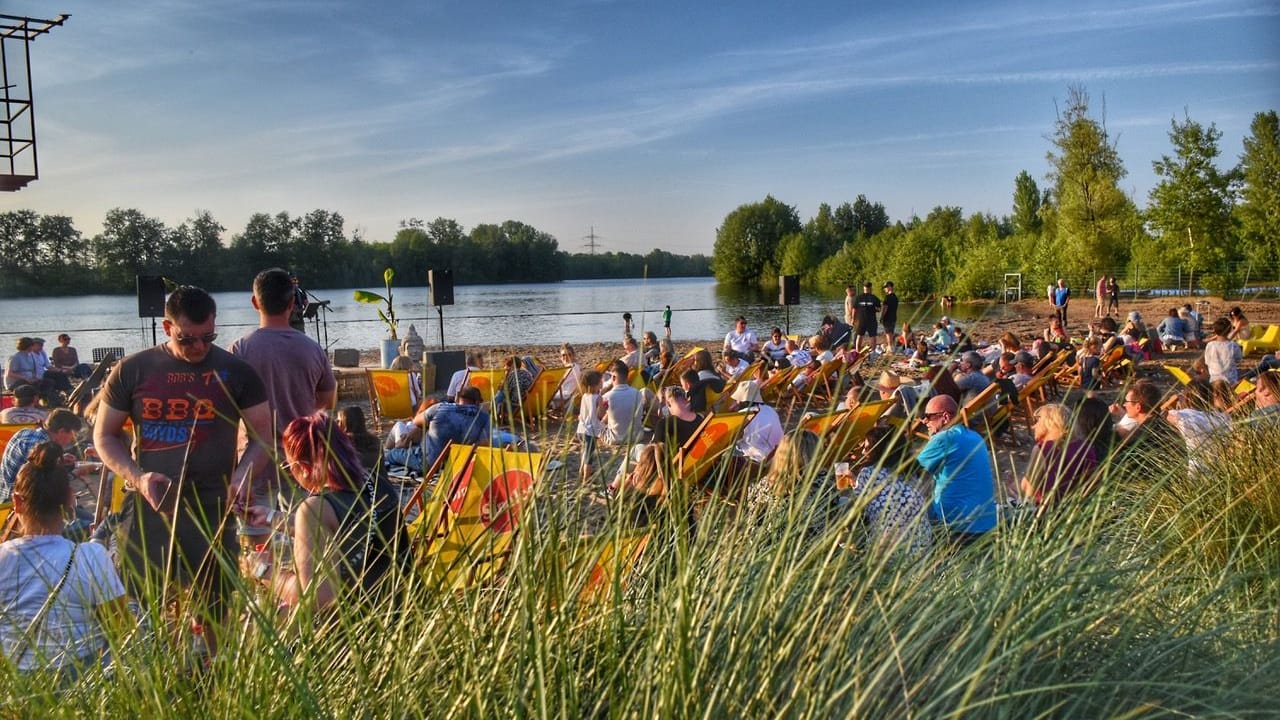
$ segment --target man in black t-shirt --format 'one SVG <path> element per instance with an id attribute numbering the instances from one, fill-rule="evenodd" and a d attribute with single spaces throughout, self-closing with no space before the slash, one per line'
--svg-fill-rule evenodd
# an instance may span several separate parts
<path id="1" fill-rule="evenodd" d="M 893 353 L 895 346 L 895 335 L 897 323 L 898 297 L 894 290 L 894 283 L 890 281 L 884 284 L 882 288 L 885 293 L 881 315 L 881 323 L 886 339 L 886 347 Z"/>
<path id="2" fill-rule="evenodd" d="M 878 315 L 881 308 L 881 300 L 872 293 L 872 286 L 869 281 L 863 284 L 863 292 L 855 298 L 854 303 L 856 325 L 855 330 L 856 335 L 855 348 L 861 352 L 864 345 L 864 336 L 868 339 L 868 346 L 874 349 L 878 326 Z"/>

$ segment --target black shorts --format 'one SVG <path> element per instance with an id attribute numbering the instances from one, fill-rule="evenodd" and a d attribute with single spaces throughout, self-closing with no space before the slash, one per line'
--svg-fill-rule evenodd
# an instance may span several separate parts
<path id="1" fill-rule="evenodd" d="M 894 321 L 888 321 L 882 324 L 883 332 L 891 335 L 896 332 L 896 320 Z"/>
<path id="2" fill-rule="evenodd" d="M 857 332 L 858 336 L 867 335 L 877 335 L 877 326 L 874 322 L 869 324 L 859 324 Z"/>
<path id="3" fill-rule="evenodd" d="M 226 516 L 226 489 L 185 494 L 179 504 L 175 524 L 155 511 L 139 493 L 131 493 L 126 498 L 122 529 L 120 560 L 122 579 L 128 592 L 136 598 L 157 600 L 163 596 L 164 579 L 192 589 L 192 610 L 199 616 L 216 619 L 220 617 L 234 582 L 238 553 L 234 522 Z M 171 529 L 176 527 L 172 537 L 173 551 L 170 555 Z"/>

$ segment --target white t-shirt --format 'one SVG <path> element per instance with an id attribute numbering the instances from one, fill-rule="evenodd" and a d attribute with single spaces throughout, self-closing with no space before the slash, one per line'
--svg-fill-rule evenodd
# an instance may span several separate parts
<path id="1" fill-rule="evenodd" d="M 624 384 L 615 386 L 602 396 L 602 400 L 607 403 L 606 414 L 607 424 L 601 437 L 608 445 L 621 445 L 631 443 L 638 431 L 640 422 L 639 417 L 643 410 L 642 396 L 639 390 Z"/>
<path id="2" fill-rule="evenodd" d="M 471 370 L 480 369 L 468 366 L 462 370 L 457 371 L 452 375 L 448 386 L 446 390 L 446 398 L 451 398 L 456 399 L 457 395 L 467 382 L 468 375 Z"/>
<path id="3" fill-rule="evenodd" d="M 753 330 L 749 328 L 740 334 L 735 330 L 731 331 L 726 335 L 724 344 L 736 352 L 743 354 L 749 353 L 758 345 L 757 337 Z"/>
<path id="4" fill-rule="evenodd" d="M 1213 340 L 1206 343 L 1204 351 L 1204 359 L 1210 375 L 1210 381 L 1222 379 L 1234 386 L 1238 381 L 1238 365 L 1242 358 L 1242 350 L 1238 343 L 1226 340 Z"/>
<path id="5" fill-rule="evenodd" d="M 21 658 L 11 657 L 24 633 L 63 575 L 74 543 L 60 536 L 38 535 L 13 539 L 0 545 L 0 640 L 6 656 L 22 670 L 45 668 L 59 669 L 67 665 L 97 657 L 106 646 L 96 612 L 97 607 L 124 595 L 124 589 L 104 546 L 92 542 L 79 545 L 67 580 L 46 616 L 42 627 L 36 629 Z"/>
<path id="6" fill-rule="evenodd" d="M 743 430 L 736 449 L 742 455 L 756 462 L 763 462 L 773 453 L 783 436 L 783 427 L 775 408 L 765 404 L 758 404 L 753 406 L 757 410 L 756 414 Z"/>
<path id="7" fill-rule="evenodd" d="M 599 410 L 601 402 L 601 395 L 594 393 L 584 393 L 580 400 L 578 425 L 575 433 L 599 438 L 605 433 L 605 426 L 599 415 Z"/>

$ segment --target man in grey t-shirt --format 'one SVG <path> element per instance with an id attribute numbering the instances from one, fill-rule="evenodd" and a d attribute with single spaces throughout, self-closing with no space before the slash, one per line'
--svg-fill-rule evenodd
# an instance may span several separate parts
<path id="1" fill-rule="evenodd" d="M 252 301 L 259 314 L 260 324 L 259 328 L 233 342 L 229 351 L 244 360 L 257 371 L 267 391 L 271 408 L 274 445 L 278 451 L 280 437 L 285 427 L 294 419 L 333 407 L 336 396 L 336 381 L 326 353 L 314 340 L 290 326 L 289 317 L 295 301 L 294 284 L 287 271 L 277 268 L 271 268 L 258 273 L 253 282 L 254 293 Z M 266 488 L 256 487 L 255 491 L 260 495 Z"/>
<path id="2" fill-rule="evenodd" d="M 646 400 L 643 392 L 627 384 L 628 369 L 621 360 L 615 360 L 609 369 L 613 376 L 613 387 L 601 397 L 606 410 L 606 428 L 602 439 L 605 444 L 613 446 L 625 445 L 635 442 L 641 430 L 642 419 L 646 411 Z"/>

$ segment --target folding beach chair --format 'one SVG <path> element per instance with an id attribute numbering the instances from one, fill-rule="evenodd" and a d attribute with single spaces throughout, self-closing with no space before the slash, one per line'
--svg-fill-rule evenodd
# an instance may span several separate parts
<path id="1" fill-rule="evenodd" d="M 5 423 L 0 425 L 0 455 L 2 455 L 9 442 L 16 433 L 24 429 L 39 427 L 33 423 Z"/>
<path id="2" fill-rule="evenodd" d="M 754 416 L 754 411 L 720 414 L 709 413 L 699 427 L 678 452 L 674 460 L 675 478 L 687 486 L 700 486 L 704 481 L 708 473 L 716 464 L 724 453 L 732 448 L 741 432 Z"/>
<path id="3" fill-rule="evenodd" d="M 409 503 L 422 509 L 410 526 L 417 564 L 426 579 L 433 584 L 457 590 L 491 581 L 499 576 L 513 546 L 525 500 L 532 491 L 542 470 L 543 454 L 502 450 L 485 446 L 453 445 L 437 464 L 442 467 L 441 478 L 428 498 L 417 494 Z"/>
<path id="4" fill-rule="evenodd" d="M 79 382 L 67 397 L 66 402 L 67 407 L 80 414 L 90 401 L 94 392 L 100 387 L 110 369 L 119 358 L 113 353 L 104 356 L 101 360 L 97 362 L 90 375 Z"/>
<path id="5" fill-rule="evenodd" d="M 577 593 L 578 603 L 585 607 L 615 598 L 615 593 L 625 588 L 629 576 L 647 547 L 651 534 L 646 533 L 609 537 L 601 543 L 599 538 L 584 538 L 582 542 L 600 545 L 599 551 L 589 547 L 583 555 L 588 560 L 578 563 L 578 568 L 570 568 L 570 572 L 580 577 L 581 586 Z"/>
<path id="6" fill-rule="evenodd" d="M 780 400 L 784 392 L 790 388 L 793 381 L 805 369 L 802 367 L 792 367 L 775 372 L 759 385 L 762 398 L 766 403 L 775 404 Z"/>
<path id="7" fill-rule="evenodd" d="M 671 367 L 656 378 L 652 379 L 650 384 L 655 392 L 663 387 L 679 384 L 680 375 L 687 370 L 692 369 L 695 355 L 704 348 L 696 346 L 679 359 L 674 362 Z"/>
<path id="8" fill-rule="evenodd" d="M 1189 385 L 1193 379 L 1191 377 L 1184 369 L 1166 364 L 1162 366 L 1170 375 L 1182 385 Z"/>
<path id="9" fill-rule="evenodd" d="M 1260 328 L 1254 327 L 1251 339 L 1238 341 L 1242 349 L 1243 356 L 1255 353 L 1275 352 L 1280 349 L 1280 325 L 1268 325 Z"/>
<path id="10" fill-rule="evenodd" d="M 468 371 L 466 383 L 480 390 L 483 402 L 493 403 L 496 393 L 506 378 L 506 369 L 482 369 Z"/>
<path id="11" fill-rule="evenodd" d="M 391 421 L 412 418 L 416 412 L 411 387 L 411 375 L 409 371 L 401 370 L 366 369 L 366 378 L 371 409 L 375 424 L 379 425 L 385 420 Z"/>
<path id="12" fill-rule="evenodd" d="M 847 411 L 844 418 L 832 424 L 824 435 L 818 435 L 821 439 L 818 465 L 825 466 L 838 461 L 849 454 L 866 436 L 893 402 L 892 400 L 878 400 L 863 403 Z"/>
<path id="13" fill-rule="evenodd" d="M 566 366 L 562 367 L 547 368 L 538 373 L 533 383 L 526 392 L 522 401 L 523 415 L 530 420 L 546 415 L 551 400 L 561 393 L 561 386 L 572 368 Z M 565 398 L 566 404 L 570 398 Z"/>

